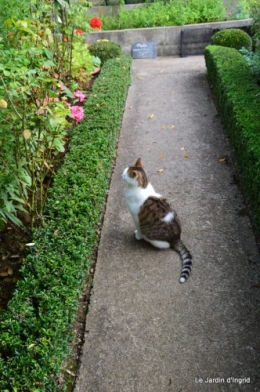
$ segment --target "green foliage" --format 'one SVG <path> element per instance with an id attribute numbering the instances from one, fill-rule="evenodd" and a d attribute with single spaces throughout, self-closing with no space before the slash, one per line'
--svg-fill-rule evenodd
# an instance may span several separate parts
<path id="1" fill-rule="evenodd" d="M 62 102 L 54 100 L 59 96 L 59 83 L 51 74 L 54 64 L 50 52 L 43 47 L 34 47 L 29 45 L 30 41 L 26 41 L 25 46 L 18 49 L 14 48 L 6 49 L 1 51 L 2 62 L 0 66 L 0 96 L 6 103 L 6 107 L 0 110 L 0 119 L 1 123 L 0 134 L 2 160 L 1 165 L 2 176 L 6 178 L 12 178 L 12 180 L 0 183 L 0 194 L 4 205 L 0 207 L 1 215 L 17 223 L 15 215 L 15 209 L 22 209 L 22 204 L 32 216 L 32 221 L 37 216 L 41 216 L 45 195 L 43 183 L 48 173 L 52 173 L 54 162 L 54 153 L 65 151 L 63 139 L 69 123 L 65 118 L 70 115 L 70 110 Z"/>
<path id="2" fill-rule="evenodd" d="M 247 33 L 240 29 L 235 29 L 231 28 L 233 29 L 225 29 L 215 33 L 211 40 L 211 44 L 214 45 L 218 45 L 231 48 L 240 49 L 243 47 L 248 50 L 251 50 L 252 46 L 252 39 Z"/>
<path id="3" fill-rule="evenodd" d="M 3 5 L 4 14 L 7 19 L 3 22 L 0 49 L 1 62 L 0 67 L 0 119 L 1 123 L 0 134 L 1 157 L 0 194 L 0 216 L 1 222 L 8 219 L 17 224 L 21 223 L 16 216 L 17 210 L 26 210 L 30 216 L 32 226 L 37 219 L 41 219 L 43 207 L 46 195 L 46 186 L 55 173 L 58 153 L 64 152 L 64 138 L 67 130 L 71 125 L 72 119 L 70 110 L 66 102 L 66 98 L 74 99 L 73 91 L 79 87 L 71 77 L 76 77 L 79 83 L 90 79 L 90 73 L 94 68 L 93 63 L 97 61 L 89 53 L 85 45 L 80 42 L 84 39 L 75 31 L 79 11 L 89 3 L 84 0 L 79 4 L 70 5 L 68 1 L 55 0 L 51 2 L 30 0 L 30 1 L 18 3 L 25 8 L 20 11 L 18 5 L 12 10 Z"/>
<path id="4" fill-rule="evenodd" d="M 243 48 L 243 49 L 240 50 L 240 52 L 243 56 L 248 64 L 250 68 L 251 74 L 256 77 L 258 83 L 260 84 L 260 51 L 256 52 L 249 51 Z"/>
<path id="5" fill-rule="evenodd" d="M 246 19 L 250 17 L 250 8 L 248 2 L 248 0 L 240 0 L 234 7 L 234 14 L 232 18 L 233 19 L 239 20 L 240 19 Z"/>
<path id="6" fill-rule="evenodd" d="M 260 50 L 260 5 L 259 0 L 248 0 L 250 9 L 250 14 L 253 19 L 253 23 L 252 28 L 254 34 L 253 39 L 254 45 L 256 48 L 256 50 Z"/>
<path id="7" fill-rule="evenodd" d="M 121 46 L 117 43 L 116 43 L 112 41 L 102 40 L 94 43 L 89 47 L 89 52 L 94 56 L 96 56 L 100 58 L 101 62 L 101 64 L 103 64 L 109 59 L 115 58 L 121 56 L 122 52 Z"/>
<path id="8" fill-rule="evenodd" d="M 9 19 L 13 18 L 20 19 L 25 19 L 30 13 L 30 2 L 27 0 L 20 0 L 19 2 L 16 0 L 9 0 L 8 2 L 4 0 L 0 0 L 0 10 L 1 8 L 0 17 L 0 34 L 2 38 L 5 33 L 8 33 L 8 28 L 6 27 L 4 22 Z"/>
<path id="9" fill-rule="evenodd" d="M 260 127 L 260 113 L 259 109 L 260 101 L 260 89 L 255 78 L 251 74 L 248 66 L 245 60 L 236 49 L 210 45 L 205 50 L 205 57 L 209 81 L 213 88 L 222 120 L 231 142 L 235 155 L 244 188 L 246 192 L 254 214 L 259 233 L 260 231 L 260 135 L 259 131 Z"/>
<path id="10" fill-rule="evenodd" d="M 95 66 L 98 62 L 97 56 L 91 54 L 86 43 L 77 42 L 73 44 L 72 53 L 72 62 L 71 67 L 72 77 L 79 82 L 79 87 L 83 83 L 85 83 L 91 79 L 91 72 L 94 72 Z"/>
<path id="11" fill-rule="evenodd" d="M 121 7 L 117 16 L 102 16 L 103 30 L 109 30 L 135 28 L 182 25 L 187 24 L 220 21 L 225 19 L 225 10 L 222 0 L 206 0 L 202 2 L 201 0 L 189 0 L 185 1 L 179 0 L 170 0 L 166 2 L 160 0 L 151 3 L 147 3 L 144 7 L 137 7 L 130 10 Z"/>
<path id="12" fill-rule="evenodd" d="M 122 118 L 125 100 L 130 80 L 130 55 L 106 62 L 99 77 L 94 84 L 92 93 L 85 105 L 87 116 L 74 130 L 69 152 L 66 156 L 64 162 L 55 179 L 45 209 L 45 223 L 34 232 L 33 239 L 35 246 L 31 248 L 22 268 L 23 279 L 18 282 L 13 298 L 9 303 L 8 310 L 0 314 L 0 390 L 29 392 L 34 391 L 54 392 L 63 389 L 55 383 L 62 369 L 62 365 L 69 354 L 69 344 L 73 338 L 72 326 L 77 312 L 78 299 L 81 292 L 92 257 L 92 252 L 98 241 L 98 233 L 97 228 L 103 211 L 115 150 L 117 137 Z"/>

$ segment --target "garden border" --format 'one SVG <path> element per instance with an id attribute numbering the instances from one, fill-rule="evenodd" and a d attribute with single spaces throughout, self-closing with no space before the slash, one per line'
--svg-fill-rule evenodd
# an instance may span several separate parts
<path id="1" fill-rule="evenodd" d="M 113 164 L 118 134 L 122 120 L 126 96 L 131 80 L 130 76 L 131 60 L 130 56 L 121 56 L 120 58 L 109 60 L 105 63 L 98 78 L 93 85 L 92 93 L 85 104 L 86 118 L 72 130 L 73 137 L 63 163 L 55 178 L 53 186 L 50 190 L 45 209 L 43 224 L 33 232 L 33 244 L 23 262 L 22 272 L 23 278 L 18 283 L 7 310 L 0 313 L 0 390 L 7 392 L 15 391 L 54 392 L 60 390 L 58 379 L 68 357 L 69 346 L 74 337 L 72 328 L 77 312 L 77 307 L 87 274 L 93 259 L 93 251 L 98 243 L 99 227 L 104 211 L 108 186 Z"/>
<path id="2" fill-rule="evenodd" d="M 260 127 L 260 120 L 259 105 L 260 99 L 259 86 L 256 79 L 250 72 L 249 66 L 238 50 L 232 48 L 210 45 L 205 48 L 205 60 L 207 69 L 208 79 L 215 96 L 218 109 L 222 120 L 223 126 L 226 131 L 232 147 L 234 151 L 235 160 L 241 180 L 241 185 L 247 200 L 253 213 L 253 225 L 255 226 L 257 237 L 260 235 L 260 135 L 259 131 Z"/>

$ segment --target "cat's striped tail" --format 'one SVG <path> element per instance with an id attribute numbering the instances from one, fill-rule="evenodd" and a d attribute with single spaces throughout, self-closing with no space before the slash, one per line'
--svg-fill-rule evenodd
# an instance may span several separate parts
<path id="1" fill-rule="evenodd" d="M 190 275 L 193 263 L 193 259 L 190 253 L 184 244 L 181 239 L 175 244 L 174 249 L 179 253 L 182 263 L 182 267 L 181 274 L 179 280 L 180 283 L 182 283 L 186 282 Z"/>

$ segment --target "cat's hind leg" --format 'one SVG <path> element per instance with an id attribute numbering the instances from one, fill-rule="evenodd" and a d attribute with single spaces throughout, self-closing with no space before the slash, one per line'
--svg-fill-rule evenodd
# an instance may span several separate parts
<path id="1" fill-rule="evenodd" d="M 154 240 L 150 240 L 146 237 L 143 237 L 144 239 L 155 247 L 161 249 L 166 249 L 170 248 L 170 243 L 166 241 Z"/>
<path id="2" fill-rule="evenodd" d="M 136 229 L 134 232 L 135 238 L 138 240 L 140 240 L 144 238 L 143 235 L 139 232 L 140 231 Z"/>

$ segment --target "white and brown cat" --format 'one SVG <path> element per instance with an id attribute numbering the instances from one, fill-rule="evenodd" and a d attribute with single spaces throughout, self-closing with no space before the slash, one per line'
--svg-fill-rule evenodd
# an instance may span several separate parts
<path id="1" fill-rule="evenodd" d="M 150 182 L 148 182 L 147 176 L 144 170 L 141 158 L 138 158 L 134 165 L 125 169 L 122 176 L 127 185 L 126 196 L 126 202 L 135 224 L 135 237 L 137 240 L 144 239 L 156 247 L 162 249 L 171 248 L 179 253 L 182 263 L 182 268 L 179 282 L 184 283 L 188 278 L 190 274 L 193 262 L 191 254 L 181 240 L 181 225 L 176 213 L 171 207 L 166 199 L 156 192 Z"/>

